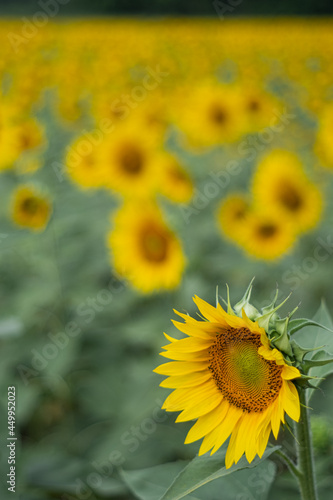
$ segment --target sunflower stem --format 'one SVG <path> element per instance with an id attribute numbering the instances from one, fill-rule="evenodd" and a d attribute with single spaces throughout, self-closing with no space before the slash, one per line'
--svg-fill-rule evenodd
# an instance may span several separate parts
<path id="1" fill-rule="evenodd" d="M 297 454 L 297 465 L 299 473 L 298 478 L 301 491 L 302 500 L 317 500 L 317 492 L 315 475 L 313 453 L 311 429 L 309 413 L 307 403 L 307 397 L 304 389 L 299 388 L 300 405 L 301 411 L 299 423 L 295 423 L 296 446 Z"/>

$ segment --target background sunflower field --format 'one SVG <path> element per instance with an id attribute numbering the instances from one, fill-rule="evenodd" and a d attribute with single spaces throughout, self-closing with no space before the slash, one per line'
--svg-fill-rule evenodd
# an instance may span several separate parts
<path id="1" fill-rule="evenodd" d="M 194 2 L 192 13 L 185 2 L 157 2 L 154 13 L 144 1 L 134 10 L 131 2 L 96 2 L 93 18 L 91 2 L 0 2 L 1 91 L 0 116 L 0 269 L 1 499 L 14 497 L 8 490 L 7 405 L 8 386 L 16 389 L 16 495 L 23 500 L 100 500 L 158 500 L 185 463 L 197 454 L 197 445 L 183 445 L 190 423 L 174 424 L 175 416 L 160 410 L 167 390 L 157 387 L 161 380 L 152 370 L 158 365 L 164 332 L 175 335 L 173 308 L 194 314 L 194 293 L 214 305 L 217 290 L 225 298 L 225 283 L 229 283 L 232 302 L 238 302 L 250 280 L 255 276 L 254 304 L 262 308 L 272 300 L 277 283 L 281 300 L 293 293 L 282 311 L 286 314 L 298 306 L 298 317 L 312 317 L 324 302 L 316 317 L 332 327 L 327 311 L 333 312 L 333 182 L 333 23 L 331 17 L 283 17 L 283 4 L 268 17 L 245 17 L 252 12 L 246 1 Z M 281 464 L 267 461 L 249 476 L 240 470 L 234 480 L 220 479 L 183 498 L 218 500 L 224 487 L 228 499 L 294 499 L 299 497 L 290 474 Z M 331 498 L 333 463 L 333 380 L 329 376 L 313 399 L 312 422 L 321 499 Z M 285 2 L 287 14 L 330 14 L 330 2 Z M 253 2 L 252 14 L 267 14 L 267 2 Z M 137 14 L 139 7 L 146 17 L 101 17 L 101 14 Z M 292 438 L 286 430 L 279 440 L 291 444 Z M 177 14 L 203 14 L 210 17 L 177 17 Z M 171 13 L 172 17 L 147 15 Z"/>

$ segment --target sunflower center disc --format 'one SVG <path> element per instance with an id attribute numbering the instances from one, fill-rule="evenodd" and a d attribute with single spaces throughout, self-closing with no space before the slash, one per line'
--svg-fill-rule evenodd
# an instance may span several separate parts
<path id="1" fill-rule="evenodd" d="M 227 114 L 225 110 L 218 104 L 217 103 L 212 105 L 209 111 L 210 118 L 213 123 L 218 125 L 222 125 L 226 122 L 227 118 Z"/>
<path id="2" fill-rule="evenodd" d="M 152 262 L 156 262 L 156 263 L 164 261 L 167 255 L 168 247 L 168 238 L 166 234 L 161 229 L 151 226 L 153 227 L 145 227 L 142 233 L 142 247 L 143 253 L 146 259 Z"/>
<path id="3" fill-rule="evenodd" d="M 277 233 L 278 229 L 276 225 L 268 223 L 261 225 L 258 228 L 258 236 L 264 239 L 269 239 L 273 237 Z"/>
<path id="4" fill-rule="evenodd" d="M 38 210 L 39 205 L 37 200 L 35 198 L 31 197 L 29 197 L 24 200 L 21 207 L 24 212 L 29 214 L 32 215 L 36 214 L 36 213 Z"/>
<path id="5" fill-rule="evenodd" d="M 230 327 L 218 335 L 210 351 L 211 358 L 210 369 L 217 386 L 229 403 L 247 412 L 260 412 L 266 409 L 278 396 L 282 383 L 281 372 L 283 368 L 272 361 L 268 361 L 258 354 L 258 349 L 261 345 L 260 337 L 256 334 L 245 328 L 238 329 Z"/>
<path id="6" fill-rule="evenodd" d="M 285 184 L 281 185 L 279 198 L 280 198 L 281 203 L 289 210 L 293 212 L 295 212 L 299 210 L 303 204 L 302 199 L 300 195 L 294 187 L 290 184 L 284 183 Z"/>
<path id="7" fill-rule="evenodd" d="M 119 158 L 119 162 L 122 169 L 126 174 L 131 175 L 135 175 L 140 174 L 144 166 L 144 160 L 143 155 L 139 148 L 134 147 L 134 145 L 127 145 L 120 153 Z"/>

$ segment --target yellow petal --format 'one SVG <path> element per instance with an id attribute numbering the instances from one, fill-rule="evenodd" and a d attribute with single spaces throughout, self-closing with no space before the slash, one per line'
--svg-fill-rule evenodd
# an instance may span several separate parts
<path id="1" fill-rule="evenodd" d="M 259 456 L 261 458 L 267 446 L 268 440 L 270 435 L 271 429 L 270 421 L 268 421 L 264 430 L 260 434 L 257 441 L 257 453 Z"/>
<path id="2" fill-rule="evenodd" d="M 191 443 L 200 439 L 206 435 L 210 432 L 215 428 L 220 425 L 224 418 L 229 408 L 229 404 L 227 400 L 222 400 L 218 406 L 208 413 L 202 416 L 200 416 L 196 423 L 192 427 L 188 433 L 185 440 L 185 444 Z"/>
<path id="3" fill-rule="evenodd" d="M 277 439 L 281 423 L 280 414 L 280 407 L 279 409 L 280 403 L 280 399 L 279 397 L 274 401 L 271 416 L 271 425 L 273 434 L 275 438 L 276 439 Z"/>
<path id="4" fill-rule="evenodd" d="M 179 339 L 174 339 L 174 338 L 168 335 L 164 332 L 165 333 L 163 333 L 167 340 L 169 340 L 169 342 L 177 342 L 178 340 Z"/>
<path id="5" fill-rule="evenodd" d="M 293 420 L 298 422 L 300 417 L 300 405 L 298 393 L 296 388 L 293 383 L 288 381 L 284 381 L 281 390 L 281 394 L 283 406 L 286 412 Z"/>
<path id="6" fill-rule="evenodd" d="M 202 454 L 209 450 L 213 447 L 211 454 L 215 453 L 223 444 L 232 432 L 239 419 L 243 413 L 242 410 L 230 405 L 229 409 L 224 419 L 218 427 L 205 437 L 201 446 L 199 454 Z"/>
<path id="7" fill-rule="evenodd" d="M 183 333 L 189 336 L 194 337 L 205 339 L 211 339 L 215 337 L 217 332 L 220 325 L 215 323 L 209 323 L 196 321 L 191 318 L 193 320 L 190 324 L 189 322 L 183 323 L 173 320 L 171 321 L 177 329 Z M 182 315 L 185 319 L 187 315 Z"/>
<path id="8" fill-rule="evenodd" d="M 171 376 L 164 380 L 160 385 L 161 387 L 170 388 L 183 388 L 196 386 L 201 384 L 211 378 L 211 373 L 207 370 L 208 371 L 192 372 L 188 374 L 175 376 Z"/>
<path id="9" fill-rule="evenodd" d="M 237 463 L 245 451 L 250 437 L 251 433 L 254 433 L 257 425 L 258 415 L 256 414 L 245 414 L 240 421 L 235 450 L 235 463 Z"/>
<path id="10" fill-rule="evenodd" d="M 189 352 L 191 353 L 183 352 L 178 352 L 164 351 L 160 353 L 159 354 L 164 357 L 174 360 L 185 361 L 206 361 L 210 360 L 211 357 L 207 348 L 206 350 L 199 351 Z"/>
<path id="11" fill-rule="evenodd" d="M 229 442 L 226 455 L 225 458 L 225 463 L 226 469 L 230 468 L 236 460 L 235 459 L 236 444 L 238 432 L 239 431 L 240 423 L 241 419 L 240 418 L 234 429 Z"/>
<path id="12" fill-rule="evenodd" d="M 292 366 L 285 365 L 282 370 L 282 371 L 281 375 L 283 379 L 288 380 L 289 380 L 300 377 L 300 371 L 296 368 Z"/>
<path id="13" fill-rule="evenodd" d="M 183 388 L 175 389 L 166 399 L 162 407 L 168 411 L 178 411 L 191 408 L 195 408 L 194 409 L 202 403 L 209 404 L 209 398 L 219 394 L 214 382 L 209 380 L 199 386 L 187 388 Z"/>
<path id="14" fill-rule="evenodd" d="M 220 310 L 212 306 L 197 296 L 195 295 L 193 298 L 193 300 L 197 306 L 203 316 L 208 320 L 212 322 L 221 323 L 222 325 L 226 325 L 225 318 L 221 315 Z"/>
<path id="15" fill-rule="evenodd" d="M 172 361 L 174 362 L 165 363 L 152 370 L 156 373 L 169 376 L 175 375 L 179 375 L 193 372 L 198 371 L 207 370 L 209 363 L 208 361 L 195 362 L 191 362 L 183 361 L 184 362 Z"/>
<path id="16" fill-rule="evenodd" d="M 196 403 L 195 405 L 191 407 L 189 406 L 177 417 L 176 422 L 183 422 L 195 419 L 207 414 L 216 408 L 222 403 L 223 397 L 221 393 L 217 391 L 212 391 L 212 393 L 208 395 L 208 398 Z"/>
<path id="17" fill-rule="evenodd" d="M 210 347 L 212 344 L 212 340 L 205 340 L 197 338 L 191 337 L 183 339 L 176 341 L 178 342 L 174 342 L 162 347 L 170 352 L 191 352 L 203 350 Z"/>

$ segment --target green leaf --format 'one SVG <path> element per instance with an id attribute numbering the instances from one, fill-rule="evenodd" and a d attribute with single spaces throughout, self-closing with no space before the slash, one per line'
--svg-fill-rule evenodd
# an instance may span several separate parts
<path id="1" fill-rule="evenodd" d="M 156 500 L 162 496 L 170 485 L 173 477 L 180 473 L 189 462 L 187 461 L 178 461 L 153 467 L 146 469 L 130 471 L 120 470 L 120 474 L 122 478 L 136 497 L 142 500 Z"/>
<path id="2" fill-rule="evenodd" d="M 330 314 L 324 301 L 315 315 L 312 322 L 317 324 L 311 326 L 307 325 L 302 331 L 298 331 L 295 334 L 295 340 L 307 348 L 311 349 L 315 349 L 320 346 L 323 347 L 320 354 L 315 350 L 307 355 L 305 361 L 313 360 L 318 361 L 328 359 L 333 356 L 333 322 Z M 317 377 L 317 379 L 312 380 L 312 384 L 317 387 L 322 381 L 326 377 L 333 372 L 333 363 L 317 364 L 317 365 L 310 368 L 308 374 L 313 377 Z M 313 390 L 311 390 L 310 397 L 313 395 Z"/>
<path id="3" fill-rule="evenodd" d="M 312 357 L 312 358 L 303 362 L 302 366 L 306 373 L 312 368 L 322 366 L 324 366 L 330 363 L 333 363 L 333 358 L 327 358 L 327 353 L 324 351 L 317 351 Z"/>
<path id="4" fill-rule="evenodd" d="M 224 453 L 221 452 L 213 456 L 197 457 L 191 461 L 189 465 L 178 475 L 170 487 L 161 498 L 161 500 L 179 500 L 189 494 L 208 483 L 217 479 L 224 478 L 238 471 L 245 469 L 251 469 L 255 467 L 277 450 L 280 447 L 274 447 L 266 450 L 262 458 L 257 457 L 249 464 L 244 455 L 238 463 L 227 469 L 224 465 Z M 226 491 L 228 490 L 223 487 L 221 482 L 220 486 Z M 224 497 L 226 500 L 233 497 Z M 239 492 L 243 492 L 241 489 Z M 258 498 L 254 496 L 253 498 Z"/>
<path id="5" fill-rule="evenodd" d="M 228 470 L 224 476 L 219 476 L 216 481 L 211 480 L 203 484 L 199 490 L 195 491 L 195 497 L 192 493 L 194 490 L 182 492 L 181 496 L 172 489 L 178 478 L 188 474 L 188 470 L 193 462 L 202 461 L 208 462 L 214 461 L 214 457 L 203 457 L 199 459 L 197 458 L 190 463 L 185 461 L 179 462 L 169 463 L 141 470 L 129 471 L 121 471 L 122 477 L 136 497 L 141 500 L 155 500 L 165 498 L 175 500 L 186 497 L 186 500 L 215 500 L 221 496 L 221 489 L 223 492 L 223 500 L 233 500 L 236 498 L 245 498 L 248 500 L 266 500 L 270 489 L 271 484 L 275 477 L 276 471 L 276 467 L 274 463 L 268 460 L 258 459 L 246 468 L 235 470 L 234 467 Z M 219 457 L 217 461 L 220 467 L 224 460 L 225 452 L 219 452 Z M 273 448 L 265 451 L 272 453 L 279 447 Z M 172 479 L 178 474 L 174 483 L 170 486 Z M 234 475 L 230 472 L 235 471 Z M 267 458 L 268 454 L 264 456 Z"/>
<path id="6" fill-rule="evenodd" d="M 328 328 L 324 325 L 319 323 L 316 321 L 304 318 L 298 318 L 300 319 L 295 319 L 290 321 L 289 324 L 289 334 L 292 335 L 303 328 L 309 326 L 315 326 L 331 332 L 333 334 L 332 329 Z"/>

